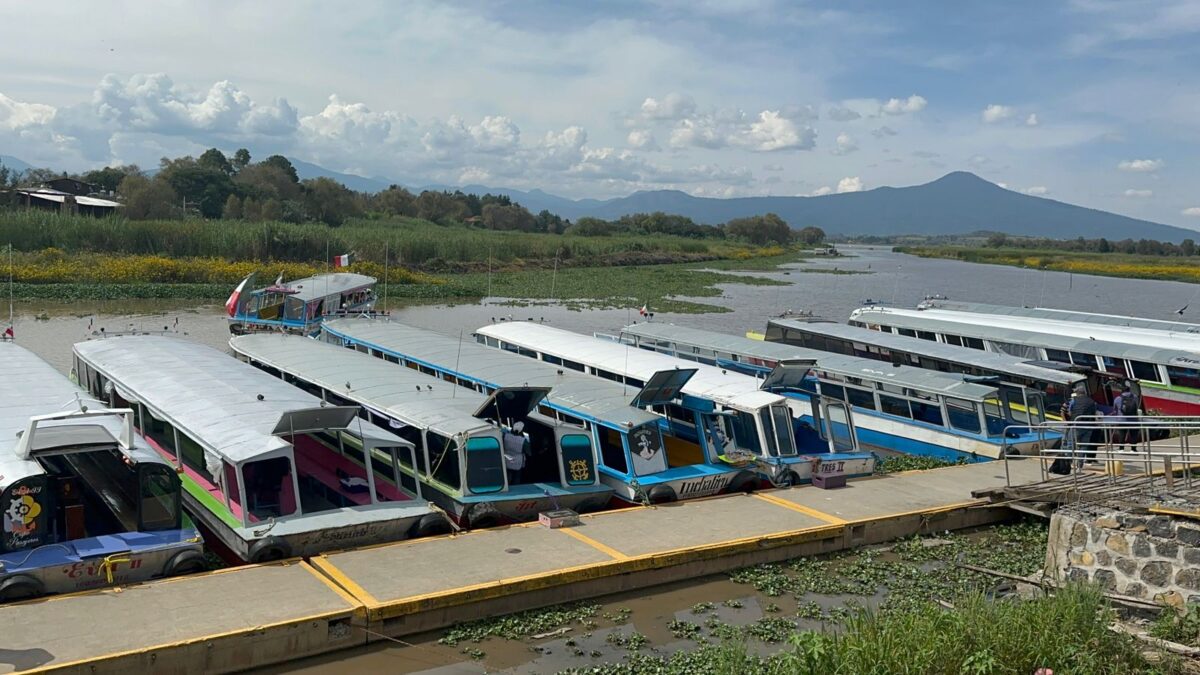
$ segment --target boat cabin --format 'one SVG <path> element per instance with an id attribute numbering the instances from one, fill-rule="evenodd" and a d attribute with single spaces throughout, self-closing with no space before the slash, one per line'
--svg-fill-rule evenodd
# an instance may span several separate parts
<path id="1" fill-rule="evenodd" d="M 281 279 L 268 287 L 254 288 L 256 274 L 251 274 L 236 288 L 226 305 L 231 333 L 238 334 L 265 331 L 311 335 L 316 332 L 321 321 L 328 317 L 371 312 L 375 301 L 374 288 L 377 280 L 369 276 L 352 273 L 332 273 L 318 275 L 285 283 Z"/>
<path id="2" fill-rule="evenodd" d="M 595 450 L 589 433 L 580 426 L 562 423 L 536 412 L 549 389 L 526 386 L 501 388 L 487 394 L 460 389 L 455 383 L 327 343 L 300 337 L 265 334 L 235 337 L 229 343 L 238 358 L 279 377 L 333 405 L 358 407 L 362 418 L 389 429 L 415 446 L 415 456 L 400 459 L 398 479 L 411 490 L 420 482 L 425 494 L 464 526 L 477 527 L 535 519 L 541 511 L 569 508 L 581 513 L 606 507 L 612 491 L 598 481 Z M 523 465 L 517 470 L 507 470 L 514 461 Z M 524 459 L 512 455 L 513 443 Z"/>
<path id="3" fill-rule="evenodd" d="M 201 537 L 181 510 L 181 484 L 174 470 L 133 433 L 133 410 L 109 408 L 88 396 L 54 368 L 29 351 L 11 342 L 0 343 L 0 364 L 5 374 L 5 386 L 0 388 L 0 511 L 4 515 L 0 538 L 0 601 L 80 590 L 205 570 Z"/>
<path id="4" fill-rule="evenodd" d="M 577 371 L 571 363 L 536 361 L 470 341 L 388 320 L 345 319 L 328 322 L 322 329 L 323 339 L 399 364 L 485 394 L 512 386 L 536 386 L 550 389 L 537 408 L 540 413 L 563 423 L 587 429 L 598 452 L 600 480 L 616 491 L 616 498 L 628 503 L 657 502 L 710 495 L 740 487 L 757 479 L 753 471 L 705 457 L 703 450 L 695 441 L 672 435 L 663 417 L 630 404 L 649 386 L 595 379 Z M 659 391 L 656 395 L 676 397 L 679 391 Z"/>
<path id="5" fill-rule="evenodd" d="M 93 396 L 136 411 L 135 425 L 147 442 L 180 473 L 186 490 L 185 505 L 219 545 L 214 548 L 230 561 L 259 562 L 446 531 L 449 525 L 421 498 L 420 485 L 408 488 L 395 482 L 402 456 L 411 464 L 414 445 L 358 417 L 358 407 L 334 406 L 215 349 L 181 339 L 156 336 L 128 336 L 75 344 L 75 373 Z"/>

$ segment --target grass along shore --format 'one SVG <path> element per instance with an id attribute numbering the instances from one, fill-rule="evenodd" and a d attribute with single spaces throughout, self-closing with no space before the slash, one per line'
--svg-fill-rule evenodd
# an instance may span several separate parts
<path id="1" fill-rule="evenodd" d="M 921 257 L 951 259 L 977 263 L 992 264 L 1101 276 L 1200 283 L 1200 258 L 1152 256 L 1110 253 L 1072 252 L 1048 250 L 1034 250 L 1010 248 L 989 248 L 945 245 L 941 246 L 897 246 L 894 251 Z"/>

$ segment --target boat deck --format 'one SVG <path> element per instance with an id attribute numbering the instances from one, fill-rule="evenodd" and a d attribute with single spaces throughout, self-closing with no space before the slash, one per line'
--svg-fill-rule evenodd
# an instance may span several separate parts
<path id="1" fill-rule="evenodd" d="M 308 562 L 236 568 L 198 576 L 0 607 L 0 621 L 8 627 L 0 654 L 0 673 L 43 668 L 92 673 L 154 668 L 183 672 L 219 672 L 254 667 L 442 627 L 465 620 L 630 590 L 756 564 L 891 540 L 920 532 L 977 526 L 1008 518 L 1010 513 L 970 494 L 1007 485 L 1003 463 L 993 462 L 856 480 L 835 491 L 807 486 L 748 495 L 725 496 L 654 507 L 640 507 L 583 516 L 581 526 L 555 530 L 529 524 L 322 555 Z M 1035 462 L 1009 468 L 1029 483 L 1041 477 Z"/>

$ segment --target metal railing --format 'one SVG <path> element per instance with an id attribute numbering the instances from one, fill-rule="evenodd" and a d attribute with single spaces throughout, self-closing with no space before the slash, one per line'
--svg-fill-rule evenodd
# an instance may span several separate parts
<path id="1" fill-rule="evenodd" d="M 1200 416 L 1141 416 L 1135 417 L 1094 416 L 1072 421 L 1051 421 L 1029 426 L 1009 427 L 1039 434 L 1040 454 L 1020 455 L 1009 449 L 1009 438 L 1005 433 L 1004 454 L 1006 485 L 1013 487 L 1011 461 L 1037 461 L 1043 481 L 1064 475 L 1063 468 L 1078 482 L 1084 477 L 1094 475 L 1080 470 L 1088 464 L 1099 465 L 1111 485 L 1123 478 L 1140 475 L 1147 477 L 1144 487 L 1147 491 L 1185 489 L 1200 489 L 1200 477 L 1194 474 L 1200 468 Z M 1162 477 L 1162 483 L 1154 481 L 1155 477 Z"/>

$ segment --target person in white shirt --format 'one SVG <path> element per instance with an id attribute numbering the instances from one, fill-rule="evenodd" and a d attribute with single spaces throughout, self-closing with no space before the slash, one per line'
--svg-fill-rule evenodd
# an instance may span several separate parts
<path id="1" fill-rule="evenodd" d="M 503 453 L 509 486 L 520 483 L 523 470 L 530 452 L 529 439 L 523 434 L 524 422 L 518 421 L 512 425 L 511 431 L 505 431 L 503 437 Z"/>

